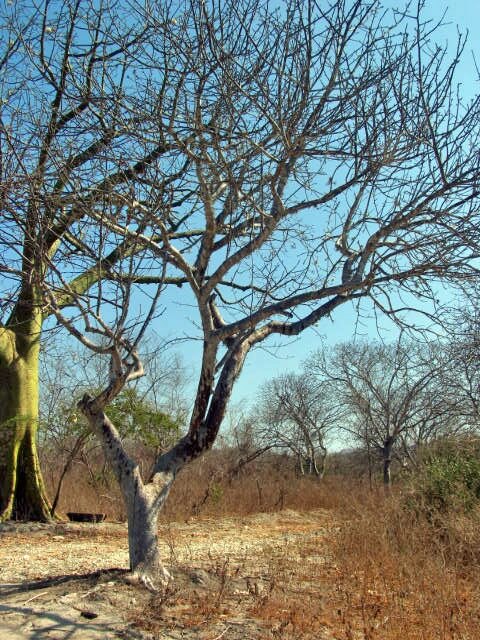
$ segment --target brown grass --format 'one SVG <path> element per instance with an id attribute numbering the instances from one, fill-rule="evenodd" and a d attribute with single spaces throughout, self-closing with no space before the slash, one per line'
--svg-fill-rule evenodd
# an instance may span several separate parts
<path id="1" fill-rule="evenodd" d="M 163 515 L 165 521 L 188 519 L 193 515 L 210 516 L 238 515 L 292 509 L 299 511 L 322 508 L 331 510 L 332 520 L 340 524 L 328 540 L 329 556 L 321 565 L 318 561 L 318 550 L 311 538 L 300 539 L 295 550 L 274 551 L 261 560 L 266 564 L 260 580 L 245 580 L 241 569 L 214 565 L 208 570 L 215 579 L 207 590 L 194 589 L 188 596 L 174 591 L 149 604 L 149 617 L 144 612 L 138 617 L 152 628 L 161 628 L 169 607 L 182 608 L 184 626 L 201 626 L 205 620 L 228 618 L 241 609 L 246 617 L 258 620 L 269 632 L 251 637 L 296 639 L 333 638 L 340 640 L 477 640 L 480 636 L 480 512 L 433 515 L 409 509 L 406 497 L 399 491 L 386 496 L 382 490 L 372 491 L 358 481 L 340 476 L 330 477 L 323 481 L 296 477 L 288 460 L 279 457 L 253 464 L 232 478 L 222 471 L 228 464 L 227 453 L 214 453 L 190 466 L 178 479 Z M 78 465 L 65 484 L 61 510 L 105 511 L 112 519 L 124 517 L 122 504 L 114 483 L 93 485 Z M 239 579 L 244 586 L 239 590 Z"/>
<path id="2" fill-rule="evenodd" d="M 338 570 L 336 589 L 340 617 L 345 639 L 361 637 L 367 640 L 417 640 L 473 640 L 480 637 L 480 538 L 478 534 L 480 521 L 476 514 L 461 517 L 445 515 L 435 522 L 423 515 L 409 511 L 402 495 L 386 496 L 379 494 L 359 495 L 352 503 L 352 513 L 334 541 L 334 554 Z M 477 536 L 472 535 L 476 528 Z"/>
<path id="3" fill-rule="evenodd" d="M 235 467 L 236 459 L 232 452 L 213 451 L 188 466 L 177 478 L 161 516 L 163 521 L 176 521 L 199 515 L 246 515 L 259 512 L 271 512 L 289 508 L 303 510 L 336 506 L 339 498 L 343 501 L 344 495 L 331 490 L 330 482 L 324 483 L 305 477 L 297 478 L 289 458 L 281 456 L 271 456 L 250 464 L 232 475 L 229 471 Z M 106 513 L 108 520 L 125 520 L 125 508 L 112 472 L 103 469 L 101 457 L 90 459 L 90 470 L 81 462 L 76 462 L 64 481 L 58 510 L 61 515 L 71 511 L 83 512 Z M 48 493 L 54 495 L 62 465 L 54 456 L 43 461 Z M 144 476 L 148 475 L 149 462 L 144 462 Z"/>
<path id="4" fill-rule="evenodd" d="M 345 640 L 479 640 L 480 632 L 480 518 L 478 514 L 443 516 L 439 522 L 410 511 L 402 494 L 386 496 L 381 492 L 368 492 L 358 487 L 335 486 L 330 480 L 326 485 L 330 494 L 332 521 L 338 525 L 329 533 L 319 549 L 317 538 L 311 536 L 299 537 L 294 547 L 272 549 L 261 557 L 263 565 L 257 577 L 245 578 L 246 569 L 237 567 L 234 574 L 226 562 L 223 571 L 212 565 L 209 572 L 217 577 L 217 583 L 201 595 L 193 594 L 183 625 L 201 625 L 212 620 L 219 620 L 241 611 L 246 618 L 257 620 L 262 630 L 250 637 L 292 640 L 326 639 Z M 234 595 L 241 580 L 244 584 L 241 597 Z M 165 619 L 160 615 L 157 619 L 157 630 Z"/>

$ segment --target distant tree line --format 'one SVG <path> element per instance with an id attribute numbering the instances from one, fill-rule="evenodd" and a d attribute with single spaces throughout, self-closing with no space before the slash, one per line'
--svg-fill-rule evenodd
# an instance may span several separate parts
<path id="1" fill-rule="evenodd" d="M 332 445 L 355 448 L 364 452 L 368 472 L 371 477 L 380 461 L 384 485 L 390 486 L 392 477 L 392 461 L 403 467 L 415 467 L 420 453 L 425 447 L 445 437 L 479 432 L 480 373 L 478 368 L 480 343 L 470 322 L 452 342 L 419 342 L 400 338 L 395 344 L 377 341 L 351 341 L 314 351 L 299 371 L 283 374 L 266 382 L 258 395 L 250 417 L 259 446 L 268 443 L 275 448 L 286 450 L 296 458 L 299 473 L 321 477 L 325 474 L 327 447 Z"/>

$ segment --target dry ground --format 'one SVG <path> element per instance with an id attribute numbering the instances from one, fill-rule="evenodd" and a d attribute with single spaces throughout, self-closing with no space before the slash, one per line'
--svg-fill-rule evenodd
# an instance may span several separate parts
<path id="1" fill-rule="evenodd" d="M 347 638 L 341 611 L 336 608 L 334 588 L 336 569 L 329 549 L 338 527 L 330 511 L 320 510 L 304 513 L 290 511 L 241 517 L 198 519 L 160 526 L 160 534 L 163 556 L 175 579 L 164 593 L 152 594 L 127 582 L 125 573 L 128 565 L 126 525 L 113 523 L 37 525 L 25 523 L 0 525 L 0 639 L 62 640 L 127 639 L 141 638 L 226 640 L 282 638 L 322 639 Z"/>

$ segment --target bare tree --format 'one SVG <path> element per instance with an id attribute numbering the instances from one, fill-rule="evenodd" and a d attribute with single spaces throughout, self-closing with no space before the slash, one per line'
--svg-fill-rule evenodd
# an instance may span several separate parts
<path id="1" fill-rule="evenodd" d="M 455 312 L 450 319 L 449 334 L 449 342 L 445 349 L 445 357 L 446 365 L 442 371 L 442 377 L 445 393 L 456 403 L 458 416 L 465 430 L 478 433 L 480 425 L 480 376 L 479 372 L 480 352 L 480 318 L 477 306 L 478 292 L 475 288 L 470 293 L 470 299 L 474 302 L 460 312 Z"/>
<path id="2" fill-rule="evenodd" d="M 338 345 L 328 354 L 319 352 L 310 359 L 309 368 L 313 375 L 331 382 L 333 394 L 346 411 L 342 428 L 366 448 L 369 455 L 373 452 L 379 453 L 382 459 L 384 484 L 388 487 L 391 482 L 391 463 L 395 451 L 412 459 L 419 447 L 446 433 L 450 433 L 458 427 L 456 406 L 445 396 L 441 381 L 441 374 L 444 363 L 435 358 L 433 347 L 399 341 L 395 344 L 349 342 Z"/>
<path id="3" fill-rule="evenodd" d="M 59 67 L 38 45 L 32 54 L 43 72 L 40 89 L 58 76 L 71 79 L 71 67 L 109 87 L 105 99 L 91 100 L 83 111 L 61 83 L 51 127 L 45 131 L 48 149 L 42 156 L 51 160 L 59 131 L 69 124 L 69 140 L 75 145 L 83 114 L 116 136 L 99 158 L 82 164 L 83 155 L 68 153 L 51 165 L 53 189 L 34 198 L 42 213 L 54 211 L 57 222 L 47 225 L 52 243 L 40 242 L 24 206 L 21 215 L 10 205 L 10 218 L 23 224 L 30 247 L 46 247 L 39 267 L 32 272 L 29 259 L 13 268 L 26 288 L 48 302 L 48 312 L 86 346 L 111 359 L 109 384 L 94 396 L 85 396 L 80 404 L 115 471 L 127 505 L 131 569 L 142 581 L 152 582 L 161 570 L 156 534 L 156 518 L 180 469 L 212 446 L 220 428 L 234 384 L 250 349 L 273 336 L 295 336 L 333 313 L 339 305 L 368 298 L 376 309 L 396 314 L 397 291 L 412 299 L 430 299 L 432 280 L 471 277 L 478 245 L 478 167 L 479 101 L 463 104 L 455 89 L 454 71 L 465 41 L 461 37 L 450 61 L 446 49 L 430 49 L 436 26 L 422 21 L 419 9 L 385 14 L 376 0 L 330 2 L 288 0 L 279 8 L 265 0 L 228 0 L 221 4 L 210 1 L 150 5 L 128 2 L 129 21 L 112 22 L 112 31 L 101 28 L 102 47 L 72 39 Z M 137 345 L 154 315 L 159 294 L 168 283 L 180 286 L 179 295 L 196 309 L 202 352 L 196 393 L 186 435 L 157 459 L 151 477 L 145 483 L 105 410 L 126 383 L 144 373 Z M 68 237 L 71 250 L 56 267 L 50 257 L 59 237 L 64 246 L 66 220 L 79 222 Z M 81 288 L 66 280 L 63 265 L 81 266 Z M 104 100 L 129 95 L 125 109 L 105 110 Z M 26 329 L 16 311 L 2 335 L 6 350 L 10 327 Z M 138 284 L 152 300 L 145 312 L 133 294 Z M 141 25 L 141 32 L 119 39 L 119 25 Z M 39 172 L 15 169 L 12 175 L 26 175 L 28 186 Z M 103 69 L 118 54 L 121 61 L 112 72 Z M 134 71 L 127 64 L 141 55 L 143 66 Z M 25 92 L 37 76 L 30 76 L 17 86 Z M 35 328 L 26 333 L 38 340 L 38 311 Z M 100 59 L 101 71 L 87 72 Z M 91 6 L 93 25 L 100 18 Z M 73 10 L 63 3 L 70 22 Z M 43 108 L 51 109 L 52 101 L 45 98 Z M 23 309 L 37 309 L 31 299 Z M 63 169 L 73 172 L 66 183 Z M 107 271 L 111 280 L 98 279 Z M 126 10 L 127 2 L 114 5 Z"/>
<path id="4" fill-rule="evenodd" d="M 304 372 L 297 374 L 292 373 L 282 375 L 267 382 L 262 389 L 259 402 L 254 411 L 256 419 L 256 432 L 262 441 L 274 447 L 286 449 L 296 457 L 298 470 L 302 475 L 306 472 L 322 478 L 324 474 L 327 452 L 327 440 L 332 431 L 338 426 L 343 409 L 337 402 L 333 404 L 328 382 L 319 382 Z"/>
<path id="5" fill-rule="evenodd" d="M 158 127 L 157 99 L 149 96 L 150 78 L 159 72 L 152 68 L 151 50 L 163 41 L 156 21 L 132 21 L 128 3 L 44 0 L 34 5 L 22 1 L 2 4 L 0 19 L 2 38 L 0 57 L 0 194 L 2 231 L 0 245 L 0 518 L 49 519 L 50 509 L 40 473 L 36 445 L 39 400 L 38 377 L 40 341 L 44 328 L 53 328 L 45 292 L 46 284 L 59 309 L 67 306 L 78 295 L 89 308 L 88 290 L 95 282 L 99 291 L 102 281 L 121 280 L 124 267 L 139 279 L 142 274 L 142 261 L 132 262 L 138 247 L 135 236 L 126 232 L 132 211 L 142 211 L 142 198 L 148 198 L 150 215 L 160 209 L 171 188 L 178 186 L 177 196 L 181 198 L 182 166 L 176 164 L 177 155 L 161 136 L 155 138 L 151 130 Z M 115 216 L 123 232 L 119 234 L 102 222 Z M 144 229 L 146 223 L 137 221 L 136 230 Z M 106 284 L 105 295 L 113 294 Z M 174 229 L 164 220 L 169 233 Z"/>
<path id="6" fill-rule="evenodd" d="M 90 462 L 101 445 L 97 439 L 93 439 L 90 427 L 76 406 L 79 397 L 89 389 L 100 389 L 105 383 L 104 361 L 82 348 L 70 349 L 64 344 L 53 348 L 50 344 L 41 354 L 40 369 L 42 384 L 40 402 L 39 426 L 40 458 L 50 472 L 50 461 L 55 460 L 55 472 L 61 462 L 59 477 L 55 477 L 55 490 L 52 501 L 51 512 L 53 517 L 58 505 L 64 481 L 75 462 L 86 467 L 93 483 L 97 485 L 97 476 Z M 109 412 L 129 449 L 141 446 L 151 454 L 141 460 L 140 465 L 143 477 L 148 471 L 148 459 L 168 449 L 183 430 L 188 413 L 187 390 L 188 379 L 185 365 L 177 354 L 165 350 L 157 338 L 150 336 L 143 344 L 143 357 L 146 368 L 146 375 L 121 392 L 110 406 Z M 106 469 L 104 464 L 100 477 L 105 481 Z"/>

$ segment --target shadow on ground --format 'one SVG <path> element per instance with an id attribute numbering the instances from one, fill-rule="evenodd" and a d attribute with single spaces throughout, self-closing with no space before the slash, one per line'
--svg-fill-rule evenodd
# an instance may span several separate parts
<path id="1" fill-rule="evenodd" d="M 0 640 L 111 640 L 119 638 L 126 640 L 136 640 L 145 636 L 131 628 L 111 606 L 111 599 L 109 593 L 115 585 L 120 586 L 123 578 L 128 572 L 123 569 L 110 569 L 75 575 L 63 575 L 44 579 L 13 584 L 0 584 Z"/>

